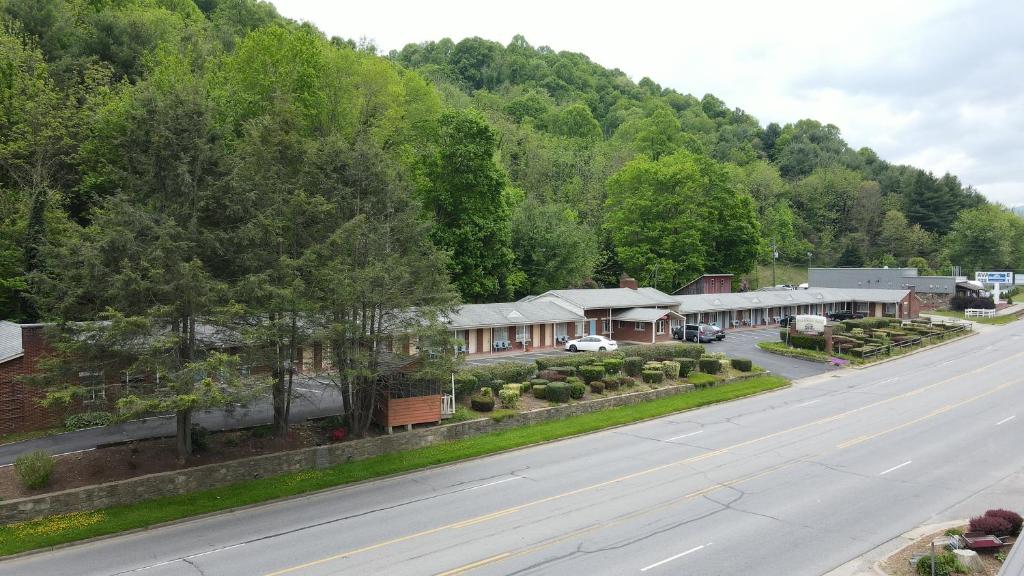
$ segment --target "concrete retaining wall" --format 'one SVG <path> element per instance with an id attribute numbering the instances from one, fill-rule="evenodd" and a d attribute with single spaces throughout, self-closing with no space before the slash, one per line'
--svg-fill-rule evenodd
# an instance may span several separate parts
<path id="1" fill-rule="evenodd" d="M 620 406 L 639 403 L 691 391 L 693 386 L 687 384 L 621 395 L 523 412 L 499 422 L 486 418 L 415 430 L 392 435 L 357 440 L 149 475 L 108 483 L 0 502 L 0 524 L 19 522 L 50 515 L 84 511 L 129 504 L 160 497 L 178 495 L 253 479 L 312 469 L 319 469 L 388 453 L 418 448 L 441 442 L 466 438 L 525 425 L 550 421 Z M 761 374 L 752 374 L 737 379 L 745 379 Z"/>

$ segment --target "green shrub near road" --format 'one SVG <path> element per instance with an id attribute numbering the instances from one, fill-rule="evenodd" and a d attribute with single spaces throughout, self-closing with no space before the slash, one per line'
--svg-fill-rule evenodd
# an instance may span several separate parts
<path id="1" fill-rule="evenodd" d="M 589 385 L 592 393 L 598 394 L 602 394 L 605 390 L 605 385 L 604 381 L 600 380 L 594 380 Z"/>
<path id="2" fill-rule="evenodd" d="M 632 356 L 644 358 L 646 360 L 654 360 L 688 358 L 698 358 L 705 353 L 705 347 L 699 344 L 676 342 L 670 343 L 663 343 L 628 346 L 623 347 L 618 350 L 628 357 Z"/>
<path id="3" fill-rule="evenodd" d="M 644 369 L 641 375 L 644 382 L 650 384 L 658 384 L 663 381 L 665 376 L 663 370 L 649 369 Z"/>
<path id="4" fill-rule="evenodd" d="M 540 399 L 546 399 L 546 393 L 547 385 L 534 385 L 531 389 L 535 398 Z"/>
<path id="5" fill-rule="evenodd" d="M 960 563 L 955 555 L 951 552 L 944 552 L 935 556 L 935 567 L 934 576 L 949 576 L 955 573 L 966 573 L 967 569 Z M 932 566 L 931 555 L 926 555 L 918 560 L 915 568 L 918 575 L 925 576 L 932 576 Z"/>
<path id="6" fill-rule="evenodd" d="M 715 358 L 701 358 L 698 363 L 700 371 L 706 374 L 718 374 L 721 370 L 721 361 Z"/>
<path id="7" fill-rule="evenodd" d="M 635 377 L 640 375 L 645 361 L 644 358 L 636 356 L 633 356 L 627 357 L 623 360 L 623 371 L 629 376 Z"/>
<path id="8" fill-rule="evenodd" d="M 479 383 L 476 377 L 472 374 L 466 371 L 460 371 L 455 375 L 456 395 L 457 397 L 462 398 L 472 395 L 479 387 Z"/>
<path id="9" fill-rule="evenodd" d="M 39 489 L 45 487 L 49 482 L 54 466 L 54 458 L 47 453 L 41 450 L 36 450 L 17 457 L 15 463 L 15 471 L 19 479 L 26 488 L 33 489 Z"/>
<path id="10" fill-rule="evenodd" d="M 508 409 L 515 409 L 518 407 L 518 403 L 520 396 L 520 391 L 513 389 L 502 389 L 499 393 L 499 397 L 502 407 Z"/>
<path id="11" fill-rule="evenodd" d="M 602 379 L 605 375 L 605 367 L 598 365 L 580 366 L 579 373 L 584 382 L 588 384 L 593 381 Z"/>
<path id="12" fill-rule="evenodd" d="M 545 386 L 551 383 L 547 380 L 538 378 L 530 380 L 530 383 L 531 387 L 541 386 Z"/>
<path id="13" fill-rule="evenodd" d="M 495 405 L 495 400 L 491 388 L 482 388 L 478 393 L 473 395 L 470 400 L 472 410 L 479 412 L 489 412 L 493 410 Z"/>
<path id="14" fill-rule="evenodd" d="M 620 389 L 620 378 L 617 376 L 608 376 L 602 380 L 603 383 L 606 390 L 610 391 L 614 391 Z"/>
<path id="15" fill-rule="evenodd" d="M 696 369 L 697 365 L 697 360 L 692 359 L 688 358 L 683 358 L 678 361 L 680 366 L 679 375 L 681 377 L 687 377 L 692 371 Z"/>
<path id="16" fill-rule="evenodd" d="M 623 359 L 615 358 L 610 358 L 603 361 L 603 365 L 606 373 L 611 375 L 618 374 L 622 368 L 624 361 Z"/>
<path id="17" fill-rule="evenodd" d="M 570 390 L 568 384 L 561 382 L 553 382 L 548 385 L 546 391 L 546 398 L 550 401 L 561 403 L 567 402 L 570 398 Z"/>
<path id="18" fill-rule="evenodd" d="M 576 380 L 568 384 L 570 397 L 574 399 L 582 399 L 586 391 L 586 385 L 580 380 L 576 379 Z"/>
<path id="19" fill-rule="evenodd" d="M 666 415 L 688 409 L 738 398 L 785 386 L 786 380 L 776 377 L 759 377 L 722 386 L 558 420 L 520 427 L 475 437 L 441 443 L 409 451 L 397 452 L 339 465 L 323 470 L 294 472 L 274 477 L 256 479 L 204 491 L 155 499 L 131 505 L 114 507 L 81 514 L 88 520 L 69 522 L 66 515 L 0 527 L 0 555 L 7 555 L 149 526 L 160 523 L 306 493 L 378 477 L 456 461 Z"/>
<path id="20" fill-rule="evenodd" d="M 662 371 L 664 372 L 666 379 L 670 380 L 675 379 L 679 377 L 680 371 L 681 366 L 679 362 L 667 360 L 662 362 Z"/>
<path id="21" fill-rule="evenodd" d="M 113 421 L 113 416 L 110 412 L 98 411 L 75 414 L 70 416 L 65 419 L 65 428 L 70 431 L 109 425 Z"/>
<path id="22" fill-rule="evenodd" d="M 752 361 L 748 359 L 736 358 L 730 359 L 730 361 L 733 368 L 739 371 L 744 372 L 750 372 L 752 369 Z"/>

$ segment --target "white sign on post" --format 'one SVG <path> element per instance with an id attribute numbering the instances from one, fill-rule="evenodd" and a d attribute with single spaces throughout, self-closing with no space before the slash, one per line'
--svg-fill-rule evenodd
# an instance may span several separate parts
<path id="1" fill-rule="evenodd" d="M 976 272 L 976 281 L 989 284 L 1012 284 L 1014 280 L 1014 273 L 1007 271 L 1002 271 L 998 272 Z"/>

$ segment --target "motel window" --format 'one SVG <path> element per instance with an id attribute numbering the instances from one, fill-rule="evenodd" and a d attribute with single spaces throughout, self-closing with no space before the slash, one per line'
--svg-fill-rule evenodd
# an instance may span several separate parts
<path id="1" fill-rule="evenodd" d="M 609 333 L 610 331 L 610 322 L 608 319 L 604 319 L 603 321 L 602 319 L 602 333 Z"/>
<path id="2" fill-rule="evenodd" d="M 516 327 L 516 342 L 524 342 L 529 341 L 528 330 L 528 326 L 521 325 Z"/>
<path id="3" fill-rule="evenodd" d="M 658 320 L 656 323 L 656 333 L 659 334 L 664 334 L 665 330 L 665 324 L 664 320 Z"/>
<path id="4" fill-rule="evenodd" d="M 897 313 L 897 303 L 887 303 L 885 306 L 885 314 L 894 315 Z"/>
<path id="5" fill-rule="evenodd" d="M 568 323 L 559 323 L 555 325 L 555 336 L 560 337 L 567 336 L 568 330 Z"/>
<path id="6" fill-rule="evenodd" d="M 858 312 L 862 312 L 866 313 L 870 311 L 870 303 L 864 302 L 856 302 L 855 305 L 855 310 Z"/>
<path id="7" fill-rule="evenodd" d="M 645 327 L 643 322 L 635 322 L 634 325 L 634 330 L 637 331 L 642 331 L 646 328 Z"/>
<path id="8" fill-rule="evenodd" d="M 584 327 L 585 323 L 581 321 L 575 322 L 575 334 L 577 338 L 583 335 L 585 331 Z"/>
<path id="9" fill-rule="evenodd" d="M 105 399 L 105 387 L 103 381 L 103 372 L 78 372 L 79 385 L 83 387 L 83 403 L 87 404 L 103 402 Z"/>
<path id="10" fill-rule="evenodd" d="M 508 340 L 508 331 L 507 327 L 502 327 L 498 328 L 493 328 L 493 340 L 496 342 L 503 342 Z"/>

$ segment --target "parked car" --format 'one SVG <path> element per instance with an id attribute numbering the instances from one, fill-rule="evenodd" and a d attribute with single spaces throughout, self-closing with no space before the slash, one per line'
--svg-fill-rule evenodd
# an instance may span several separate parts
<path id="1" fill-rule="evenodd" d="M 617 349 L 617 342 L 609 339 L 604 336 L 596 335 L 592 335 L 573 340 L 566 341 L 565 350 L 572 352 L 583 351 L 613 351 Z"/>
<path id="2" fill-rule="evenodd" d="M 790 315 L 781 318 L 779 322 L 780 326 L 785 327 L 789 326 L 790 323 L 795 321 L 796 317 L 792 315 Z"/>
<path id="3" fill-rule="evenodd" d="M 836 321 L 864 318 L 865 314 L 861 312 L 857 312 L 849 310 L 837 310 L 826 314 L 827 320 Z"/>
<path id="4" fill-rule="evenodd" d="M 725 338 L 724 331 L 715 326 L 707 324 L 686 324 L 683 326 L 678 326 L 672 330 L 674 339 L 705 343 L 723 339 Z"/>

